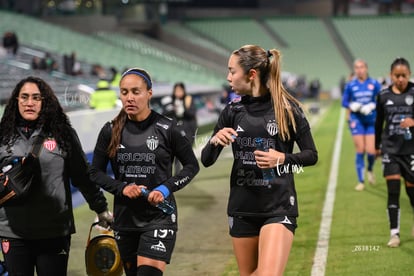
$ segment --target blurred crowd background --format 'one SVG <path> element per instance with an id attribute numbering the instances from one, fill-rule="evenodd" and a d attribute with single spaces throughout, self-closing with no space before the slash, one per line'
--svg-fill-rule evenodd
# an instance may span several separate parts
<path id="1" fill-rule="evenodd" d="M 370 73 L 384 85 L 389 85 L 388 66 L 395 57 L 402 56 L 413 62 L 414 54 L 411 48 L 414 43 L 414 0 L 225 0 L 50 0 L 0 0 L 0 31 L 3 35 L 3 42 L 0 51 L 0 103 L 4 103 L 18 80 L 30 74 L 40 76 L 52 85 L 66 110 L 70 111 L 89 108 L 90 95 L 96 91 L 99 80 L 107 80 L 113 90 L 117 91 L 117 80 L 124 69 L 131 67 L 142 67 L 149 71 L 154 79 L 154 99 L 152 103 L 154 109 L 162 110 L 162 98 L 171 94 L 174 83 L 183 81 L 196 104 L 199 124 L 203 125 L 216 120 L 218 113 L 234 96 L 226 81 L 228 55 L 243 44 L 256 44 L 268 49 L 275 48 L 282 50 L 284 84 L 298 99 L 315 103 L 322 100 L 339 98 L 344 84 L 351 76 L 353 59 L 362 58 L 368 62 Z"/>

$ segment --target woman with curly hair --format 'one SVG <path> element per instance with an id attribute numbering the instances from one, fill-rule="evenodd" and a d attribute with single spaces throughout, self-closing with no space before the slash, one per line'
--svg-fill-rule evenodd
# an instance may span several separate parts
<path id="1" fill-rule="evenodd" d="M 97 213 L 102 226 L 107 227 L 112 219 L 107 209 L 107 201 L 97 185 L 89 180 L 89 167 L 79 140 L 51 87 L 42 79 L 30 76 L 20 81 L 15 87 L 6 106 L 0 125 L 0 160 L 3 164 L 12 158 L 26 156 L 31 150 L 34 143 L 40 143 L 40 149 L 36 163 L 37 167 L 28 196 L 20 200 L 7 204 L 0 208 L 0 232 L 1 244 L 5 262 L 10 275 L 34 275 L 35 268 L 38 275 L 66 275 L 70 248 L 71 234 L 75 233 L 75 228 L 71 195 L 70 182 L 80 190 L 92 209 Z"/>

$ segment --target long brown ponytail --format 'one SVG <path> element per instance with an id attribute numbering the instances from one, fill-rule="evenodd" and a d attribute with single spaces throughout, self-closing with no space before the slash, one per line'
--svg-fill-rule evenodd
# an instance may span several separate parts
<path id="1" fill-rule="evenodd" d="M 255 69 L 260 72 L 260 79 L 261 85 L 266 86 L 270 92 L 274 108 L 275 115 L 278 125 L 278 136 L 284 141 L 290 139 L 289 125 L 291 124 L 296 133 L 296 123 L 294 117 L 294 110 L 291 105 L 294 104 L 300 107 L 301 103 L 295 98 L 284 88 L 281 77 L 281 55 L 280 51 L 273 49 L 266 51 L 261 47 L 254 45 L 246 45 L 233 52 L 233 54 L 239 56 L 239 63 L 246 74 L 252 69 Z"/>
<path id="2" fill-rule="evenodd" d="M 110 143 L 108 147 L 108 156 L 111 158 L 115 157 L 119 145 L 120 145 L 121 141 L 122 131 L 124 126 L 127 119 L 127 113 L 122 109 L 114 119 L 113 118 L 112 125 L 112 134 Z"/>

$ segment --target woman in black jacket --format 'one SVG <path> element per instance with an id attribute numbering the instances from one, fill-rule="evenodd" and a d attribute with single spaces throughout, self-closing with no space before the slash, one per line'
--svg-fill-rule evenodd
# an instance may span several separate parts
<path id="1" fill-rule="evenodd" d="M 177 125 L 180 130 L 183 131 L 192 145 L 193 145 L 197 129 L 197 122 L 196 113 L 197 111 L 193 97 L 187 93 L 185 85 L 181 81 L 174 84 L 172 93 L 171 102 L 167 104 L 164 108 L 164 115 L 173 119 L 176 120 Z M 174 163 L 175 167 L 174 171 L 177 173 L 182 169 L 181 163 L 176 159 Z"/>
<path id="2" fill-rule="evenodd" d="M 222 111 L 211 138 L 202 151 L 202 161 L 204 166 L 211 166 L 217 159 L 224 146 L 232 145 L 234 160 L 230 182 L 230 193 L 228 205 L 229 226 L 240 275 L 282 275 L 286 265 L 293 240 L 298 214 L 298 208 L 293 173 L 303 173 L 303 167 L 315 164 L 317 160 L 317 153 L 308 123 L 300 107 L 300 103 L 286 91 L 281 82 L 280 52 L 275 49 L 267 51 L 256 45 L 246 45 L 233 52 L 228 62 L 229 71 L 227 79 L 231 87 L 242 98 L 232 102 Z M 294 142 L 299 146 L 300 152 L 293 153 Z M 264 143 L 264 148 L 258 146 L 260 141 Z"/>
<path id="3" fill-rule="evenodd" d="M 93 157 L 94 179 L 107 191 L 114 194 L 114 225 L 115 235 L 126 275 L 130 276 L 141 275 L 162 275 L 171 258 L 175 243 L 177 227 L 177 212 L 176 208 L 171 212 L 164 212 L 156 207 L 166 200 L 175 207 L 174 192 L 186 186 L 199 171 L 199 166 L 189 141 L 180 131 L 172 120 L 150 109 L 150 100 L 152 96 L 152 80 L 148 73 L 142 69 L 132 68 L 123 73 L 120 83 L 120 98 L 123 106 L 120 112 L 112 121 L 105 124 L 99 134 Z M 183 164 L 183 168 L 176 174 L 172 176 L 172 162 L 175 157 Z M 106 175 L 107 162 L 110 162 L 115 179 Z M 149 195 L 143 194 L 143 188 L 149 191 Z"/>
<path id="4" fill-rule="evenodd" d="M 40 167 L 35 173 L 33 181 L 27 197 L 15 202 L 11 202 L 0 208 L 0 233 L 2 249 L 9 275 L 20 275 L 29 276 L 34 275 L 35 268 L 38 276 L 61 275 L 66 275 L 69 255 L 71 236 L 75 231 L 71 193 L 70 182 L 79 189 L 86 199 L 91 209 L 97 213 L 102 226 L 107 227 L 112 218 L 107 210 L 107 202 L 99 187 L 89 179 L 89 167 L 79 140 L 53 91 L 47 83 L 40 78 L 28 77 L 19 82 L 14 89 L 9 100 L 0 123 L 0 161 L 4 162 L 17 156 L 25 156 L 30 152 L 35 141 L 41 141 L 41 146 L 37 161 Z"/>
<path id="5" fill-rule="evenodd" d="M 409 62 L 404 58 L 399 57 L 395 59 L 391 65 L 390 72 L 392 83 L 389 87 L 385 88 L 377 97 L 377 115 L 375 125 L 375 147 L 377 151 L 377 156 L 382 156 L 382 161 L 383 175 L 386 181 L 387 187 L 387 210 L 390 232 L 390 239 L 386 245 L 390 247 L 400 247 L 400 200 L 401 180 L 404 179 L 403 183 L 411 205 L 414 211 L 414 174 L 413 170 L 414 158 L 414 141 L 412 137 L 412 131 L 414 131 L 414 83 L 410 81 L 411 73 Z M 414 236 L 414 226 L 413 226 L 411 235 Z"/>

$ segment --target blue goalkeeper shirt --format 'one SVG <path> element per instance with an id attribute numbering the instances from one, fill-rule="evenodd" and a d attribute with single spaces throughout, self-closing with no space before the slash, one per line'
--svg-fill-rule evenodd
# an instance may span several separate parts
<path id="1" fill-rule="evenodd" d="M 351 102 L 357 102 L 363 105 L 376 102 L 376 97 L 381 90 L 381 86 L 379 82 L 369 76 L 364 82 L 360 82 L 357 78 L 355 78 L 348 82 L 345 87 L 342 100 L 342 106 L 348 109 Z M 351 112 L 350 119 L 355 120 L 359 120 L 363 123 L 370 123 L 375 124 L 376 110 L 374 109 L 370 114 L 366 115 L 359 112 Z"/>

